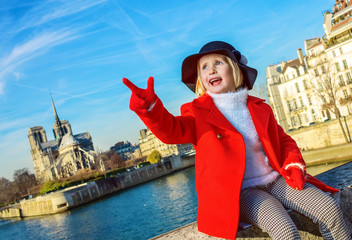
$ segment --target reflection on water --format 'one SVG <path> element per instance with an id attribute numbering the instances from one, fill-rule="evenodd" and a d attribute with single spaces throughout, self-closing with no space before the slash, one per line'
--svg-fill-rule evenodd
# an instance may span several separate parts
<path id="1" fill-rule="evenodd" d="M 195 221 L 197 210 L 197 201 L 195 185 L 195 174 L 194 167 L 175 173 L 120 192 L 114 195 L 65 213 L 35 218 L 29 218 L 22 220 L 0 220 L 0 239 L 37 239 L 41 240 L 68 239 L 82 240 L 101 239 L 148 239 Z M 310 174 L 315 175 L 340 165 L 346 162 L 307 167 L 307 170 Z M 350 171 L 345 171 L 348 176 L 350 175 Z"/>

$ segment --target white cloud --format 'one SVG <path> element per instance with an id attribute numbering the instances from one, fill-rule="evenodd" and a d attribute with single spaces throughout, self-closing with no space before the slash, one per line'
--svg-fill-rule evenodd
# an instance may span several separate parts
<path id="1" fill-rule="evenodd" d="M 17 32 L 19 32 L 29 28 L 34 27 L 71 15 L 78 13 L 106 2 L 106 0 L 83 0 L 77 1 L 45 1 L 40 5 L 34 7 L 21 18 L 18 23 L 18 27 Z"/>
<path id="2" fill-rule="evenodd" d="M 22 64 L 47 51 L 51 48 L 55 46 L 72 40 L 76 38 L 75 33 L 77 32 L 70 30 L 62 30 L 60 31 L 43 33 L 33 38 L 28 41 L 18 45 L 14 46 L 12 50 L 8 56 L 3 57 L 0 61 L 0 94 L 3 94 L 4 85 L 6 81 L 6 76 L 12 72 L 17 78 L 19 76 L 18 73 L 19 72 L 17 68 Z"/>

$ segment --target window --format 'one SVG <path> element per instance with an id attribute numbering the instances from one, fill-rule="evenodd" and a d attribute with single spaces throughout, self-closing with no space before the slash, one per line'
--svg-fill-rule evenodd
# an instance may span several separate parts
<path id="1" fill-rule="evenodd" d="M 308 90 L 308 85 L 307 80 L 303 80 L 304 89 L 307 90 Z"/>
<path id="2" fill-rule="evenodd" d="M 318 87 L 319 91 L 322 91 L 323 90 L 323 86 L 321 82 L 318 82 Z"/>
<path id="3" fill-rule="evenodd" d="M 347 90 L 343 90 L 344 97 L 347 98 L 348 98 L 348 95 Z"/>
<path id="4" fill-rule="evenodd" d="M 332 51 L 333 57 L 337 57 L 336 56 L 335 50 Z"/>
<path id="5" fill-rule="evenodd" d="M 291 106 L 290 101 L 287 101 L 287 105 L 290 112 L 292 111 L 292 107 Z"/>
<path id="6" fill-rule="evenodd" d="M 319 72 L 318 69 L 314 69 L 315 75 L 315 76 L 319 76 Z"/>
<path id="7" fill-rule="evenodd" d="M 321 67 L 322 73 L 326 73 L 326 70 L 324 65 Z"/>
<path id="8" fill-rule="evenodd" d="M 340 87 L 345 86 L 345 83 L 342 75 L 339 75 L 339 83 Z"/>
<path id="9" fill-rule="evenodd" d="M 314 121 L 317 121 L 317 116 L 315 114 L 314 109 L 312 109 L 312 114 Z"/>
<path id="10" fill-rule="evenodd" d="M 311 96 L 307 96 L 309 105 L 312 105 L 312 101 Z"/>
<path id="11" fill-rule="evenodd" d="M 339 50 L 341 55 L 343 54 L 342 48 L 340 46 Z"/>
<path id="12" fill-rule="evenodd" d="M 343 65 L 345 70 L 348 69 L 348 65 L 346 60 L 343 60 Z"/>
<path id="13" fill-rule="evenodd" d="M 303 124 L 302 123 L 301 115 L 299 113 L 297 116 L 299 125 Z"/>
<path id="14" fill-rule="evenodd" d="M 350 72 L 347 72 L 346 77 L 347 77 L 347 81 L 348 83 L 352 83 L 352 79 L 351 74 Z"/>
<path id="15" fill-rule="evenodd" d="M 301 92 L 300 91 L 298 83 L 295 83 L 295 85 L 297 93 Z"/>
<path id="16" fill-rule="evenodd" d="M 295 98 L 293 99 L 294 109 L 297 109 L 298 107 L 297 103 Z"/>
<path id="17" fill-rule="evenodd" d="M 302 97 L 300 95 L 299 99 L 302 109 L 304 107 L 304 103 Z"/>
<path id="18" fill-rule="evenodd" d="M 336 71 L 339 72 L 340 72 L 340 67 L 338 61 L 336 64 L 335 62 Z"/>

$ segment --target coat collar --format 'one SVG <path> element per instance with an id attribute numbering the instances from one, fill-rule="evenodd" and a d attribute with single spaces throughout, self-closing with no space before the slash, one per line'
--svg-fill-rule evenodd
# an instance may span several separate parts
<path id="1" fill-rule="evenodd" d="M 220 128 L 227 129 L 232 131 L 236 131 L 236 130 L 232 125 L 223 115 L 216 106 L 212 98 L 207 94 L 205 94 L 198 98 L 193 101 L 193 106 L 204 110 L 208 112 L 204 119 L 208 122 Z"/>
<path id="2" fill-rule="evenodd" d="M 208 94 L 204 94 L 204 95 L 198 98 L 193 101 L 193 106 L 197 108 L 203 109 L 208 111 L 208 115 L 206 116 L 205 120 L 221 128 L 225 128 L 231 130 L 236 129 L 232 125 L 221 113 L 215 105 L 212 99 Z M 261 136 L 267 132 L 268 123 L 269 121 L 270 111 L 267 110 L 267 108 L 263 108 L 262 104 L 265 100 L 255 97 L 249 95 L 248 97 L 247 104 L 249 111 L 259 136 Z"/>

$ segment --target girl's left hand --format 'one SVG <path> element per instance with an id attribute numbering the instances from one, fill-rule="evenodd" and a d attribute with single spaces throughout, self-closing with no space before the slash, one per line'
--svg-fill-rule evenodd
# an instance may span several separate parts
<path id="1" fill-rule="evenodd" d="M 293 188 L 297 190 L 301 190 L 304 188 L 305 182 L 305 176 L 302 170 L 298 167 L 292 166 L 287 169 L 283 169 L 281 173 L 284 178 L 285 178 L 287 184 Z"/>

